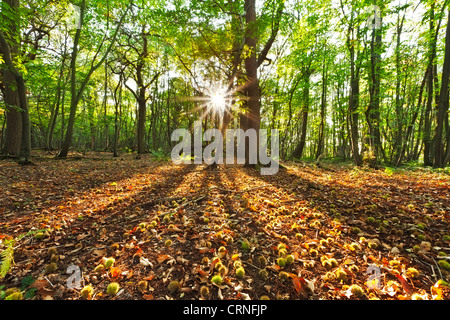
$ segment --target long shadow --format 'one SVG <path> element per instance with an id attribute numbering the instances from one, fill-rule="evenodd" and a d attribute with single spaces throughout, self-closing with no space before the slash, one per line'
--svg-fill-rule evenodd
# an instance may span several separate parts
<path id="1" fill-rule="evenodd" d="M 165 169 L 164 164 L 147 166 L 135 174 L 138 180 L 143 179 L 149 175 L 154 182 L 124 199 L 111 193 L 111 198 L 102 204 L 88 203 L 78 210 L 85 209 L 82 215 L 66 213 L 62 213 L 48 209 L 46 222 L 54 229 L 43 241 L 37 241 L 32 237 L 26 237 L 15 252 L 15 269 L 26 265 L 28 270 L 27 275 L 31 275 L 36 279 L 42 272 L 45 264 L 29 263 L 28 261 L 39 261 L 45 259 L 45 253 L 49 247 L 57 247 L 59 252 L 67 258 L 57 262 L 59 270 L 65 270 L 71 264 L 79 265 L 86 272 L 90 271 L 91 266 L 95 266 L 103 256 L 115 255 L 116 250 L 110 246 L 115 243 L 124 244 L 129 241 L 134 242 L 133 227 L 140 222 L 156 217 L 158 208 L 148 207 L 143 206 L 148 199 L 162 198 L 174 191 L 183 181 L 186 175 L 193 171 L 194 166 L 184 166 L 174 167 L 169 165 Z M 18 226 L 28 221 L 13 221 L 10 227 L 12 236 L 17 230 Z M 121 176 L 126 182 L 135 175 L 128 173 Z M 13 276 L 9 275 L 4 280 L 4 284 L 14 280 Z M 116 176 L 112 180 L 119 185 L 122 181 L 118 181 Z M 65 276 L 58 280 L 63 284 Z M 3 234 L 9 230 L 2 230 Z M 154 171 L 159 171 L 156 175 Z M 34 217 L 31 215 L 30 220 Z"/>
<path id="2" fill-rule="evenodd" d="M 373 182 L 366 182 L 362 185 L 347 183 L 338 181 L 333 185 L 321 183 L 319 179 L 300 177 L 296 173 L 280 172 L 272 176 L 261 176 L 258 170 L 243 168 L 244 172 L 253 178 L 258 179 L 287 192 L 295 192 L 295 198 L 302 201 L 302 205 L 318 211 L 332 218 L 338 218 L 342 215 L 347 217 L 346 223 L 352 225 L 356 222 L 358 226 L 368 217 L 384 220 L 399 216 L 404 224 L 428 221 L 440 229 L 444 228 L 449 223 L 445 221 L 445 214 L 442 214 L 448 207 L 448 197 L 444 200 L 447 186 L 443 185 L 439 187 L 441 191 L 436 193 L 423 190 L 424 185 L 415 183 L 409 184 L 409 193 L 401 193 L 396 185 L 397 181 L 386 177 L 382 177 Z M 402 228 L 398 223 L 390 224 L 380 229 L 378 224 L 376 227 L 363 222 L 362 226 L 372 233 L 377 232 L 380 237 L 389 236 L 389 233 Z M 423 199 L 419 200 L 417 196 L 425 192 L 434 200 L 428 203 Z M 437 207 L 441 209 L 441 214 L 434 213 Z M 428 231 L 428 237 L 434 238 L 433 234 Z M 414 203 L 414 207 L 408 208 L 409 203 Z M 380 180 L 383 182 L 381 188 L 378 184 Z M 293 201 L 289 204 L 295 205 L 298 201 Z M 313 176 L 319 176 L 315 171 Z M 424 214 L 429 214 L 427 219 Z M 387 189 L 393 191 L 388 193 Z M 389 197 L 392 193 L 393 198 Z"/>
<path id="3" fill-rule="evenodd" d="M 82 160 L 54 160 L 38 163 L 34 166 L 19 167 L 15 164 L 1 166 L 6 170 L 0 170 L 0 179 L 5 186 L 9 185 L 7 194 L 2 194 L 0 205 L 3 214 L 0 215 L 0 221 L 8 222 L 9 217 L 25 216 L 30 213 L 48 210 L 52 207 L 65 206 L 67 201 L 79 197 L 93 189 L 98 188 L 111 183 L 131 178 L 140 172 L 146 172 L 149 166 L 156 169 L 162 166 L 162 163 L 149 162 L 145 160 L 131 167 L 127 166 L 126 162 L 115 159 L 99 159 L 94 167 L 93 163 Z"/>

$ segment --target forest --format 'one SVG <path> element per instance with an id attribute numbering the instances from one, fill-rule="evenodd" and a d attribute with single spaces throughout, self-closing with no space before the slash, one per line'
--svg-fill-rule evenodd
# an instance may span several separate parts
<path id="1" fill-rule="evenodd" d="M 450 61 L 450 0 L 103 0 L 1 0 L 0 9 L 0 300 L 84 299 L 89 300 L 292 300 L 299 299 L 356 300 L 446 300 L 450 298 L 450 122 L 449 99 Z M 185 163 L 174 162 L 174 151 L 179 144 L 177 129 L 195 135 L 200 123 L 200 132 L 215 129 L 214 151 L 208 135 L 198 147 L 218 157 L 220 137 L 228 131 L 267 133 L 266 146 L 261 135 L 244 137 L 243 161 L 206 163 L 186 152 L 177 154 Z M 280 167 L 275 173 L 264 176 L 265 158 Z"/>

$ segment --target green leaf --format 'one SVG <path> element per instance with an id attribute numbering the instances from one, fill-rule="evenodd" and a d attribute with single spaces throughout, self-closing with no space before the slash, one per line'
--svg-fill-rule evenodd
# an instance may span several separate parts
<path id="1" fill-rule="evenodd" d="M 36 293 L 37 289 L 38 288 L 31 288 L 25 292 L 24 299 L 30 299 L 34 297 Z"/>
<path id="2" fill-rule="evenodd" d="M 30 275 L 28 276 L 23 279 L 22 278 L 21 285 L 21 290 L 24 290 L 36 281 L 35 280 L 33 277 L 33 276 Z"/>
<path id="3" fill-rule="evenodd" d="M 14 251 L 13 247 L 15 242 L 14 240 L 9 240 L 11 241 L 7 241 L 4 243 L 8 246 L 0 253 L 1 258 L 0 277 L 0 279 L 5 277 L 8 272 L 10 271 L 11 267 L 14 262 Z"/>

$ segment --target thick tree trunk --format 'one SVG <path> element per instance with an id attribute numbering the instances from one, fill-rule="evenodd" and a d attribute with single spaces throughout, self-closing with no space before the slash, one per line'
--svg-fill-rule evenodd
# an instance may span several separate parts
<path id="1" fill-rule="evenodd" d="M 4 87 L 4 100 L 6 107 L 6 118 L 5 141 L 4 149 L 1 153 L 14 157 L 18 157 L 20 154 L 22 135 L 22 118 L 20 108 L 19 94 L 17 88 L 16 78 L 11 68 L 8 66 L 2 70 Z M 7 26 L 9 31 L 8 34 L 4 35 L 8 47 L 4 48 L 0 47 L 0 53 L 5 54 L 5 50 L 9 51 L 12 62 L 16 58 L 19 53 L 20 42 L 18 41 L 19 37 L 19 0 L 3 0 L 3 6 L 7 6 L 1 11 L 14 13 L 17 18 L 15 20 L 12 16 L 0 14 L 0 18 L 4 20 L 5 26 Z"/>
<path id="2" fill-rule="evenodd" d="M 257 59 L 256 55 L 257 43 L 256 8 L 255 0 L 245 0 L 246 23 L 245 44 L 250 51 L 250 54 L 246 57 L 244 62 L 247 80 L 245 88 L 246 102 L 246 112 L 240 116 L 241 128 L 245 130 L 252 129 L 256 130 L 258 137 L 258 133 L 260 125 L 260 104 L 259 83 L 257 73 Z M 248 138 L 246 138 L 245 145 L 245 165 L 247 166 L 254 165 L 249 162 L 250 157 L 249 150 L 249 143 Z M 257 150 L 259 150 L 257 144 Z"/>
<path id="3" fill-rule="evenodd" d="M 301 128 L 299 142 L 293 152 L 292 156 L 299 159 L 302 157 L 304 149 L 306 142 L 306 138 L 308 119 L 310 99 L 309 100 L 310 92 L 310 78 L 311 74 L 310 70 L 306 70 L 304 74 L 304 81 L 305 81 L 303 89 L 303 106 L 301 112 Z"/>
<path id="4" fill-rule="evenodd" d="M 369 83 L 369 92 L 370 98 L 369 105 L 366 111 L 366 118 L 369 129 L 369 139 L 371 147 L 377 162 L 384 154 L 381 142 L 380 123 L 380 100 L 381 74 L 381 66 L 380 68 L 382 38 L 381 31 L 374 26 L 372 31 L 371 48 L 370 80 Z"/>
<path id="5" fill-rule="evenodd" d="M 6 105 L 6 118 L 5 141 L 4 149 L 2 153 L 9 156 L 18 157 L 20 153 L 22 134 L 22 121 L 21 112 L 19 108 L 19 98 L 17 90 L 15 89 L 16 83 L 14 76 L 10 70 L 3 70 L 4 86 L 5 86 L 4 93 L 4 101 Z"/>

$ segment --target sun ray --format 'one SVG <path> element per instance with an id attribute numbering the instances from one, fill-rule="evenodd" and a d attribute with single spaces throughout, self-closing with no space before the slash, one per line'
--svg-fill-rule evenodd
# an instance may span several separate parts
<path id="1" fill-rule="evenodd" d="M 202 92 L 202 96 L 193 96 L 181 98 L 181 100 L 186 101 L 191 101 L 200 102 L 200 104 L 195 107 L 194 111 L 203 111 L 201 117 L 202 119 L 208 114 L 222 118 L 227 114 L 231 115 L 231 110 L 233 102 L 236 98 L 234 95 L 235 91 L 229 91 L 223 87 L 219 85 L 212 85 L 211 87 L 203 91 Z"/>

